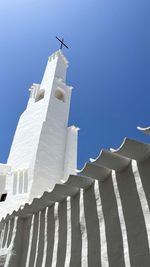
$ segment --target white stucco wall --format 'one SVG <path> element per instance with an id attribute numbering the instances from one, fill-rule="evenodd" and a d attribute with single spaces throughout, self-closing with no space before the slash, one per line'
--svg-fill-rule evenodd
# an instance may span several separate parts
<path id="1" fill-rule="evenodd" d="M 10 171 L 11 169 L 11 167 L 5 164 L 0 164 L 0 197 L 1 195 L 1 194 L 6 193 L 7 193 L 6 186 L 6 177 Z"/>
<path id="2" fill-rule="evenodd" d="M 70 174 L 74 174 L 76 173 L 77 161 L 77 150 L 78 138 L 78 134 L 79 128 L 74 126 L 69 126 L 67 130 L 67 136 L 65 152 L 64 165 L 64 173 L 63 177 L 64 181 L 67 180 Z"/>
<path id="3" fill-rule="evenodd" d="M 32 266 L 45 267 L 62 266 L 66 267 L 70 266 L 95 267 L 103 266 L 126 267 L 150 267 L 150 212 L 149 208 L 150 204 L 150 199 L 149 188 L 150 155 L 141 161 L 131 160 L 123 169 L 121 161 L 117 157 L 117 164 L 113 165 L 113 152 L 111 162 L 108 153 L 104 165 L 92 163 L 88 163 L 79 175 L 71 175 L 65 184 L 56 186 L 53 192 L 46 193 L 39 199 L 34 200 L 31 205 L 27 205 L 21 210 L 11 216 L 8 216 L 4 221 L 0 223 L 0 260 L 6 258 L 5 267 L 14 267 Z M 118 165 L 122 169 L 118 172 L 110 167 L 111 163 L 115 168 Z M 110 168 L 105 167 L 107 162 Z M 135 154 L 131 152 L 132 157 Z M 98 160 L 102 159 L 101 155 Z"/>

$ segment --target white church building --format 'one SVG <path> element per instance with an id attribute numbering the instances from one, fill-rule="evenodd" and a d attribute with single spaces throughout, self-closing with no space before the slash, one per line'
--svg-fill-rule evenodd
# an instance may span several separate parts
<path id="1" fill-rule="evenodd" d="M 74 126 L 68 127 L 68 121 L 72 88 L 71 86 L 66 85 L 66 74 L 68 66 L 68 62 L 61 50 L 59 50 L 49 57 L 43 78 L 41 84 L 33 84 L 30 89 L 30 95 L 26 110 L 24 111 L 19 120 L 17 128 L 14 137 L 9 156 L 6 165 L 2 164 L 0 166 L 0 176 L 1 174 L 0 188 L 1 198 L 6 198 L 5 202 L 0 202 L 0 218 L 15 209 L 18 209 L 23 204 L 33 200 L 34 197 L 41 196 L 43 192 L 52 189 L 57 182 L 60 183 L 68 178 L 69 174 L 75 174 L 77 159 L 77 146 L 78 128 Z"/>
<path id="2" fill-rule="evenodd" d="M 60 49 L 49 57 L 44 75 L 41 84 L 33 84 L 30 89 L 30 96 L 27 107 L 21 116 L 17 127 L 8 159 L 7 164 L 0 164 L 0 267 L 150 267 L 150 145 L 134 140 L 126 138 L 119 149 L 102 150 L 97 158 L 86 164 L 82 171 L 76 174 L 78 128 L 74 126 L 68 127 L 68 120 L 72 87 L 66 85 L 66 71 L 69 63 Z M 150 127 L 138 129 L 150 136 Z"/>

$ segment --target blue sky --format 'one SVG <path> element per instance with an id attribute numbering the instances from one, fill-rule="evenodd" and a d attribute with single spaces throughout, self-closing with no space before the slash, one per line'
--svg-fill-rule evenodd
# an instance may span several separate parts
<path id="1" fill-rule="evenodd" d="M 0 123 L 1 127 L 0 136 L 0 162 L 6 162 L 9 151 L 19 116 L 24 110 L 29 96 L 28 89 L 33 82 L 40 82 L 49 55 L 59 48 L 54 36 L 64 37 L 70 49 L 64 52 L 70 63 L 67 82 L 74 87 L 71 107 L 69 124 L 75 124 L 81 128 L 79 135 L 78 164 L 79 169 L 90 157 L 95 158 L 102 148 L 118 147 L 125 136 L 143 141 L 149 142 L 150 138 L 136 130 L 137 125 L 144 126 L 150 125 L 150 10 L 150 0 L 143 0 L 60 0 L 51 1 L 47 0 L 0 0 L 0 7 L 0 95 Z"/>

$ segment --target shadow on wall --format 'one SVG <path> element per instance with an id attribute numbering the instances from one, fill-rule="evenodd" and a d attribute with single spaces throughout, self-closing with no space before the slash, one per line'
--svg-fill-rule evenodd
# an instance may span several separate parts
<path id="1" fill-rule="evenodd" d="M 48 267 L 53 266 L 60 267 L 64 266 L 79 267 L 87 266 L 92 267 L 108 266 L 115 267 L 150 267 L 150 213 L 149 209 L 150 201 L 150 181 L 149 177 L 150 167 L 150 158 L 137 164 L 138 168 L 135 168 L 136 163 L 131 162 L 124 170 L 115 172 L 115 171 L 110 172 L 104 180 L 100 181 L 100 176 L 99 167 L 95 166 L 95 170 L 88 178 L 84 175 L 76 176 L 70 176 L 66 184 L 69 186 L 76 186 L 79 190 L 75 195 L 64 200 L 49 207 L 40 206 L 41 211 L 36 213 L 25 218 L 21 217 L 11 219 L 6 222 L 1 232 L 0 241 L 0 252 L 5 248 L 12 248 L 12 252 L 7 261 L 6 267 Z M 91 164 L 92 168 L 95 165 Z"/>

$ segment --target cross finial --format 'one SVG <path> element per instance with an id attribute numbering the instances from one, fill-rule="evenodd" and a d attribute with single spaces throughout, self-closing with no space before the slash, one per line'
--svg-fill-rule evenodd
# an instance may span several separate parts
<path id="1" fill-rule="evenodd" d="M 64 41 L 63 37 L 61 41 L 56 35 L 56 39 L 61 43 L 60 46 L 61 51 L 64 45 L 68 50 L 68 46 L 64 43 Z"/>

